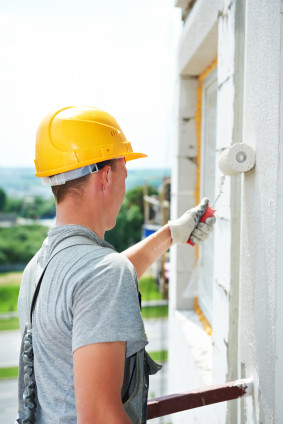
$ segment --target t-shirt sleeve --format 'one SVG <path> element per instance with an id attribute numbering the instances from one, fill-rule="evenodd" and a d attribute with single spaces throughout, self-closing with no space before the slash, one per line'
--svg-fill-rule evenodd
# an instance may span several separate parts
<path id="1" fill-rule="evenodd" d="M 121 341 L 127 341 L 127 357 L 144 347 L 147 343 L 147 339 L 141 314 L 139 304 L 135 271 L 130 261 L 120 254 L 114 252 L 107 255 L 85 274 L 83 280 L 77 282 L 73 295 L 73 328 L 72 345 L 73 351 L 83 346 L 94 343 Z"/>

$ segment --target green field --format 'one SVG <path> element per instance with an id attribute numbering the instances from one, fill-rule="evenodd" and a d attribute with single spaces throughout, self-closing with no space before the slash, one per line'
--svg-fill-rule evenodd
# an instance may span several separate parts
<path id="1" fill-rule="evenodd" d="M 0 380 L 12 378 L 17 378 L 18 376 L 18 367 L 9 367 L 7 368 L 0 368 Z"/>
<path id="2" fill-rule="evenodd" d="M 12 378 L 17 378 L 18 374 L 18 367 L 8 367 L 6 368 L 0 368 L 0 380 Z M 158 363 L 163 363 L 167 362 L 168 358 L 168 352 L 167 350 L 163 350 L 161 351 L 153 352 L 149 352 L 150 355 L 152 359 Z"/>
<path id="3" fill-rule="evenodd" d="M 14 312 L 17 311 L 17 302 L 18 298 L 19 290 L 20 287 L 15 285 L 3 285 L 1 286 L 0 287 L 0 313 L 10 312 Z"/>
<path id="4" fill-rule="evenodd" d="M 17 299 L 21 280 L 22 272 L 11 272 L 7 273 L 0 273 L 0 312 L 6 312 L 15 311 L 17 307 Z M 145 301 L 154 300 L 158 300 L 162 299 L 162 294 L 158 290 L 155 284 L 154 278 L 150 276 L 145 276 L 140 279 L 139 285 L 139 289 L 142 295 L 142 300 Z"/>
<path id="5" fill-rule="evenodd" d="M 17 312 L 17 302 L 20 285 L 22 274 L 22 272 L 8 272 L 6 273 L 0 273 L 0 313 Z M 9 318 L 4 318 L 0 319 L 0 331 L 16 330 L 19 329 L 19 322 L 17 317 L 13 317 Z"/>
<path id="6" fill-rule="evenodd" d="M 139 284 L 139 289 L 141 293 L 142 297 L 142 301 L 156 300 L 160 300 L 162 299 L 162 295 L 157 288 L 153 277 L 149 276 L 145 276 L 140 279 Z"/>
<path id="7" fill-rule="evenodd" d="M 17 312 L 17 302 L 22 272 L 0 273 L 0 313 Z M 155 284 L 154 278 L 150 276 L 141 277 L 139 284 L 139 288 L 141 292 L 143 301 L 156 300 L 162 299 L 162 295 L 158 290 Z M 150 306 L 142 308 L 142 316 L 147 319 L 152 318 L 160 318 L 168 316 L 168 306 Z M 0 319 L 0 331 L 19 329 L 18 318 L 12 318 L 6 319 Z"/>
<path id="8" fill-rule="evenodd" d="M 142 307 L 142 316 L 144 319 L 159 318 L 164 318 L 168 317 L 168 305 L 163 305 L 161 306 L 152 306 Z"/>
<path id="9" fill-rule="evenodd" d="M 168 361 L 168 350 L 161 350 L 163 351 L 148 352 L 151 358 L 158 363 L 159 362 L 163 363 Z"/>

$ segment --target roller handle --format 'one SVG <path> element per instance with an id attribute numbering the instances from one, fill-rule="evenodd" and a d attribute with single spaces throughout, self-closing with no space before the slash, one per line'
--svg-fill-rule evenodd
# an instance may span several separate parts
<path id="1" fill-rule="evenodd" d="M 211 209 L 209 205 L 208 205 L 205 211 L 201 217 L 199 221 L 200 222 L 205 222 L 207 218 L 209 218 L 213 216 L 214 216 L 214 214 L 215 210 Z M 192 246 L 196 246 L 195 245 L 191 240 L 191 236 L 188 241 L 186 242 Z"/>

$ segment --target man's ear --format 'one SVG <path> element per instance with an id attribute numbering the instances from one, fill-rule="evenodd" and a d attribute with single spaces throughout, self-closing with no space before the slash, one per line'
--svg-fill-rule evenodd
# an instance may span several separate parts
<path id="1" fill-rule="evenodd" d="M 102 183 L 103 189 L 104 191 L 108 190 L 111 183 L 112 177 L 111 167 L 108 165 L 107 165 L 101 170 L 102 176 Z"/>

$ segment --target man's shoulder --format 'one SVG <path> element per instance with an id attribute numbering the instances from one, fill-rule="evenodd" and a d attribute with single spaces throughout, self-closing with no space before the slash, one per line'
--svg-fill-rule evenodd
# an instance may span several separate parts
<path id="1" fill-rule="evenodd" d="M 88 271 L 88 275 L 95 275 L 95 279 L 100 279 L 100 278 L 108 280 L 115 279 L 115 280 L 120 277 L 127 279 L 136 281 L 137 279 L 135 269 L 131 262 L 122 254 L 106 247 L 99 250 L 100 251 L 89 249 L 88 253 L 82 260 L 85 264 L 85 266 Z"/>
<path id="2" fill-rule="evenodd" d="M 109 263 L 114 268 L 119 268 L 132 270 L 133 266 L 131 262 L 122 254 L 107 248 L 105 248 L 104 263 Z"/>
<path id="3" fill-rule="evenodd" d="M 26 266 L 23 272 L 22 279 L 22 283 L 27 280 L 30 280 L 30 278 L 34 278 L 32 279 L 36 280 L 37 269 L 38 261 L 41 251 L 41 249 L 40 249 L 29 262 Z"/>

